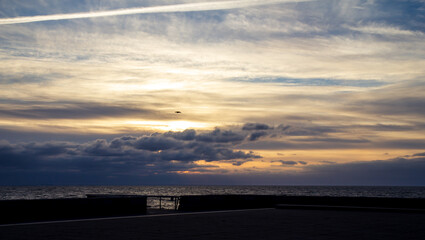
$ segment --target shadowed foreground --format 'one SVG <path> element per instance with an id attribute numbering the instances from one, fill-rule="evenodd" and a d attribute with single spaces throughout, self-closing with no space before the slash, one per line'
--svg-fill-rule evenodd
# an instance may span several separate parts
<path id="1" fill-rule="evenodd" d="M 365 239 L 425 239 L 425 214 L 419 213 L 374 212 L 358 211 L 293 210 L 283 209 L 258 209 L 256 210 L 200 213 L 162 216 L 146 216 L 130 218 L 89 221 L 65 222 L 29 225 L 5 226 L 0 226 L 0 239 L 102 239 L 106 240 L 113 239 L 236 239 Z"/>

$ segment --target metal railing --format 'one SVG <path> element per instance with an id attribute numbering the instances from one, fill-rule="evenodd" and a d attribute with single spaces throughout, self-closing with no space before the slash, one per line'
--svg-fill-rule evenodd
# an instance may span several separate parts
<path id="1" fill-rule="evenodd" d="M 153 195 L 147 195 L 148 202 L 153 202 L 149 200 L 153 200 L 154 204 L 156 199 L 158 203 L 153 205 L 150 205 L 147 207 L 152 208 L 156 208 L 161 210 L 165 208 L 167 204 L 165 203 L 172 203 L 173 207 L 172 209 L 177 210 L 178 210 L 180 203 L 180 196 L 171 196 L 157 195 L 159 196 Z"/>

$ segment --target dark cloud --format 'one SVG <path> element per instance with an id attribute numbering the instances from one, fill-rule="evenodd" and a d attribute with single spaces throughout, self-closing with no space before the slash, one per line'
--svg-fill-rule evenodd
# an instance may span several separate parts
<path id="1" fill-rule="evenodd" d="M 290 128 L 292 126 L 280 124 L 277 128 L 278 129 L 284 131 Z"/>
<path id="2" fill-rule="evenodd" d="M 192 171 L 207 174 L 203 177 L 210 179 L 209 184 L 229 183 L 238 184 L 301 184 L 308 185 L 312 184 L 331 185 L 425 185 L 425 160 L 424 153 L 418 153 L 405 157 L 387 160 L 355 162 L 340 164 L 324 160 L 321 165 L 310 164 L 304 161 L 278 160 L 284 166 L 303 166 L 303 171 L 293 172 L 289 171 L 281 174 L 262 172 L 254 172 L 250 174 L 237 174 L 227 175 L 225 170 L 221 171 L 217 166 L 211 164 L 203 165 L 197 165 L 194 161 L 202 159 L 208 161 L 223 161 L 239 166 L 258 156 L 251 152 L 244 152 L 232 150 L 232 144 L 214 143 L 209 143 L 193 140 L 180 140 L 180 146 L 168 145 L 162 150 L 137 148 L 138 141 L 146 137 L 174 139 L 160 134 L 139 137 L 125 136 L 108 141 L 101 139 L 81 144 L 62 142 L 31 143 L 13 144 L 0 140 L 0 185 L 24 184 L 126 184 L 155 183 L 159 184 L 182 183 L 195 179 L 190 176 L 178 176 L 175 172 L 184 171 Z"/>
<path id="3" fill-rule="evenodd" d="M 348 185 L 425 185 L 425 177 L 423 173 L 425 172 L 425 158 L 416 158 L 412 159 L 400 158 L 374 161 L 354 162 L 342 164 L 334 164 L 310 166 L 306 178 L 311 178 L 319 179 L 322 184 L 332 183 L 335 184 L 336 182 Z"/>
<path id="4" fill-rule="evenodd" d="M 314 138 L 311 142 L 309 138 L 304 139 L 283 139 L 274 141 L 266 140 L 262 140 L 246 142 L 239 145 L 239 149 L 248 149 L 265 150 L 300 149 L 300 150 L 307 149 L 341 149 L 364 148 L 374 148 L 377 146 L 366 141 L 352 141 L 348 140 L 344 141 L 343 137 L 339 142 L 337 138 L 332 138 L 327 140 L 325 139 L 317 141 L 316 142 Z"/>
<path id="5" fill-rule="evenodd" d="M 114 156 L 116 157 L 125 155 L 125 152 L 121 151 L 122 150 L 116 147 L 115 147 L 105 139 L 99 139 L 87 144 L 79 145 L 75 155 L 89 156 L 106 157 L 110 157 Z"/>
<path id="6" fill-rule="evenodd" d="M 320 142 L 337 143 L 366 143 L 370 142 L 369 140 L 365 139 L 351 139 L 333 138 L 305 138 L 301 139 L 295 139 L 292 141 L 301 142 Z"/>
<path id="7" fill-rule="evenodd" d="M 304 171 L 287 171 L 283 173 L 251 173 L 247 174 L 219 175 L 183 176 L 199 183 L 210 184 L 214 182 L 218 184 L 226 184 L 230 183 L 237 184 L 274 185 L 323 185 L 332 186 L 336 185 L 353 186 L 425 186 L 425 158 L 409 159 L 399 158 L 386 160 L 366 162 L 354 162 L 342 164 L 338 164 L 330 162 L 324 165 L 310 165 L 306 166 Z"/>
<path id="8" fill-rule="evenodd" d="M 184 142 L 176 140 L 175 139 L 161 136 L 145 136 L 147 137 L 142 137 L 133 142 L 134 143 L 133 147 L 144 150 L 152 151 L 156 151 L 180 148 L 184 147 Z"/>
<path id="9" fill-rule="evenodd" d="M 329 127 L 325 126 L 297 126 L 283 125 L 279 125 L 278 129 L 282 130 L 283 131 L 285 135 L 294 136 L 318 136 L 323 135 L 329 133 L 337 132 L 338 131 L 334 128 Z"/>
<path id="10" fill-rule="evenodd" d="M 411 82 L 407 81 L 408 82 L 397 83 L 381 89 L 373 91 L 373 93 L 358 93 L 348 94 L 344 96 L 341 96 L 341 101 L 343 101 L 344 105 L 343 109 L 351 111 L 358 112 L 365 114 L 370 114 L 374 116 L 381 115 L 392 116 L 396 117 L 397 116 L 402 117 L 398 120 L 408 119 L 404 116 L 410 116 L 423 117 L 425 114 L 425 98 L 423 95 L 423 91 L 425 90 L 425 86 L 422 81 L 415 81 Z M 391 128 L 395 130 L 399 127 L 406 127 L 408 126 L 386 125 L 379 124 L 374 128 L 386 130 L 387 128 Z M 406 123 L 411 124 L 413 121 L 406 121 Z"/>
<path id="11" fill-rule="evenodd" d="M 246 159 L 248 160 L 243 160 L 235 161 L 231 164 L 235 166 L 240 166 L 247 162 L 252 161 L 251 159 Z"/>
<path id="12" fill-rule="evenodd" d="M 209 165 L 198 165 L 193 162 L 200 160 L 210 161 L 223 161 L 238 165 L 255 158 L 261 158 L 253 153 L 234 150 L 235 145 L 234 141 L 240 141 L 244 137 L 230 131 L 222 131 L 216 128 L 214 131 L 197 134 L 195 130 L 189 130 L 179 133 L 170 132 L 164 133 L 155 133 L 150 135 L 137 137 L 131 136 L 124 136 L 110 140 L 100 139 L 85 143 L 55 142 L 33 143 L 18 143 L 14 144 L 4 141 L 0 141 L 0 171 L 24 171 L 38 172 L 42 171 L 59 172 L 81 172 L 79 173 L 122 175 L 163 173 L 177 171 L 187 171 L 195 168 L 198 172 L 205 168 L 213 167 Z"/>
<path id="13" fill-rule="evenodd" d="M 370 87 L 383 86 L 387 84 L 387 83 L 381 81 L 371 80 L 353 80 L 331 79 L 311 78 L 307 79 L 285 78 L 283 77 L 261 77 L 257 78 L 232 78 L 228 80 L 232 81 L 248 83 L 277 83 L 282 86 L 342 86 L 365 87 Z"/>
<path id="14" fill-rule="evenodd" d="M 368 110 L 375 113 L 391 115 L 425 115 L 425 98 L 421 97 L 401 97 L 399 98 L 383 99 L 372 101 Z"/>
<path id="15" fill-rule="evenodd" d="M 336 164 L 336 162 L 332 161 L 320 161 L 321 163 L 328 164 Z"/>
<path id="16" fill-rule="evenodd" d="M 415 126 L 396 125 L 381 124 L 377 124 L 374 126 L 370 126 L 369 128 L 376 131 L 408 131 L 417 129 L 415 127 Z"/>
<path id="17" fill-rule="evenodd" d="M 218 128 L 214 129 L 216 130 L 206 133 L 199 134 L 195 136 L 195 140 L 203 142 L 211 142 L 222 143 L 239 142 L 243 141 L 245 137 L 245 135 L 239 134 L 232 131 L 228 130 L 223 131 Z"/>
<path id="18" fill-rule="evenodd" d="M 250 131 L 255 130 L 266 130 L 273 129 L 273 128 L 266 124 L 260 123 L 247 123 L 243 125 L 242 130 Z"/>
<path id="19" fill-rule="evenodd" d="M 194 140 L 196 135 L 196 131 L 192 129 L 187 129 L 181 132 L 176 132 L 170 131 L 163 134 L 163 135 L 167 137 L 171 137 L 180 140 L 186 140 L 186 141 L 190 140 Z"/>
<path id="20" fill-rule="evenodd" d="M 304 161 L 299 161 L 283 160 L 278 160 L 274 161 L 271 162 L 278 162 L 282 164 L 282 166 L 292 166 L 300 164 L 303 165 L 307 165 L 308 163 Z"/>
<path id="21" fill-rule="evenodd" d="M 257 131 L 250 135 L 249 140 L 254 141 L 263 136 L 278 137 L 282 135 L 282 134 L 290 136 L 324 136 L 330 133 L 340 132 L 344 131 L 335 127 L 310 125 L 312 126 L 298 125 L 287 125 L 281 124 L 274 128 L 266 124 L 258 123 L 246 123 L 242 128 L 242 130 L 251 131 Z"/>
<path id="22" fill-rule="evenodd" d="M 81 102 L 65 103 L 60 102 L 56 103 L 40 103 L 36 105 L 25 104 L 24 101 L 21 106 L 12 109 L 9 105 L 8 109 L 0 106 L 0 117 L 11 118 L 34 119 L 84 119 L 108 117 L 138 116 L 143 115 L 145 119 L 172 118 L 168 115 L 148 108 L 130 107 L 122 105 L 109 105 L 97 103 L 85 103 Z"/>
<path id="23" fill-rule="evenodd" d="M 377 142 L 373 144 L 375 147 L 390 148 L 409 149 L 425 149 L 425 139 L 401 139 L 399 140 L 389 140 Z"/>
<path id="24" fill-rule="evenodd" d="M 267 132 L 263 131 L 256 131 L 258 132 L 251 133 L 249 136 L 249 141 L 255 141 L 259 139 L 260 137 L 267 136 L 268 134 Z"/>
<path id="25" fill-rule="evenodd" d="M 374 149 L 378 148 L 393 149 L 425 149 L 425 140 L 419 139 L 382 140 L 357 139 L 335 138 L 310 138 L 306 135 L 305 138 L 293 138 L 281 139 L 272 141 L 268 139 L 249 142 L 245 142 L 239 145 L 240 149 L 272 150 L 293 149 Z"/>
<path id="26" fill-rule="evenodd" d="M 276 162 L 279 162 L 283 165 L 296 165 L 299 163 L 295 161 L 289 161 L 288 161 L 281 160 Z"/>

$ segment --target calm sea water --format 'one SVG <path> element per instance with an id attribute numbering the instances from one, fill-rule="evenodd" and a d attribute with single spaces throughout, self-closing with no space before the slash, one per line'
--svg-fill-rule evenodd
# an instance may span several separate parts
<path id="1" fill-rule="evenodd" d="M 142 195 L 166 195 L 177 196 L 181 195 L 236 194 L 282 195 L 288 195 L 295 196 L 299 195 L 308 196 L 334 196 L 367 197 L 388 197 L 411 198 L 425 198 L 425 187 L 381 187 L 359 186 L 33 186 L 23 187 L 25 186 L 14 187 L 0 186 L 0 200 L 25 199 L 42 199 L 65 198 L 85 198 L 87 194 L 119 194 Z"/>

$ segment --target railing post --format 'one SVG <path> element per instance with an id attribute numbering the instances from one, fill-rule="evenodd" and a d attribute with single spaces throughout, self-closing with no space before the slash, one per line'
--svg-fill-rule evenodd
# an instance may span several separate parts
<path id="1" fill-rule="evenodd" d="M 160 202 L 159 207 L 160 211 L 162 208 L 161 204 L 162 206 L 161 202 L 162 204 L 162 199 L 160 195 L 159 200 L 159 204 Z"/>

